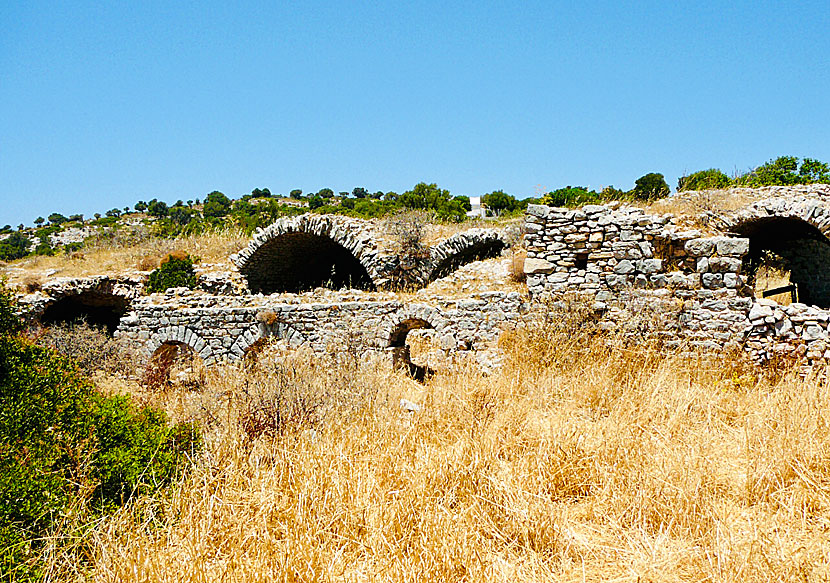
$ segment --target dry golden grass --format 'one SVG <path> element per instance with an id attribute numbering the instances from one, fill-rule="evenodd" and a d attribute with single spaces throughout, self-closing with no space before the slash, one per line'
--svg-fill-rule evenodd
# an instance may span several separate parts
<path id="1" fill-rule="evenodd" d="M 139 398 L 164 405 L 175 418 L 200 418 L 207 444 L 185 480 L 165 498 L 136 500 L 118 515 L 98 525 L 87 538 L 90 578 L 99 581 L 819 581 L 830 578 L 830 383 L 822 374 L 803 378 L 790 371 L 762 371 L 735 357 L 691 359 L 646 347 L 596 341 L 565 327 L 557 331 L 527 329 L 503 338 L 509 362 L 497 376 L 484 377 L 471 368 L 440 373 L 423 386 L 381 365 L 358 365 L 348 357 L 338 365 L 301 357 L 280 368 L 263 361 L 258 368 L 210 368 L 202 390 L 138 394 Z M 425 406 L 419 413 L 404 413 L 397 405 L 402 396 Z M 55 580 L 72 578 L 72 568 L 57 557 Z M 282 411 L 280 421 L 258 433 L 250 427 L 267 427 L 267 411 Z"/>
<path id="2" fill-rule="evenodd" d="M 149 270 L 156 268 L 163 257 L 172 252 L 183 251 L 200 258 L 203 264 L 229 264 L 228 257 L 246 246 L 251 239 L 238 230 L 230 229 L 171 239 L 143 238 L 138 240 L 128 239 L 122 243 L 110 241 L 102 241 L 84 248 L 82 257 L 65 255 L 29 257 L 9 264 L 9 267 L 21 268 L 22 270 L 8 270 L 9 284 L 20 286 L 24 284 L 24 279 L 31 279 L 44 272 L 53 271 L 52 276 L 59 277 L 79 277 L 91 275 L 118 275 L 132 269 Z"/>

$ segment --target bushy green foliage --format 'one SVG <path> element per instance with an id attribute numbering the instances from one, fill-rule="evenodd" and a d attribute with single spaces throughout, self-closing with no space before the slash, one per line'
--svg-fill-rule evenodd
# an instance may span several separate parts
<path id="1" fill-rule="evenodd" d="M 462 221 L 466 216 L 466 210 L 459 200 L 451 197 L 449 191 L 438 187 L 435 183 L 429 184 L 422 182 L 415 185 L 412 190 L 406 191 L 398 198 L 397 202 L 401 207 L 412 210 L 425 210 L 435 212 L 439 219 L 454 221 Z"/>
<path id="2" fill-rule="evenodd" d="M 0 260 L 9 261 L 19 259 L 29 254 L 29 239 L 21 233 L 17 231 L 12 233 L 0 242 Z"/>
<path id="3" fill-rule="evenodd" d="M 665 197 L 670 193 L 670 187 L 666 182 L 662 173 L 649 173 L 642 176 L 635 181 L 635 185 L 633 189 L 629 194 L 634 198 L 640 200 L 653 200 Z"/>
<path id="4" fill-rule="evenodd" d="M 207 195 L 203 209 L 203 215 L 207 218 L 219 218 L 229 214 L 231 207 L 231 201 L 226 195 L 218 191 L 213 191 Z"/>
<path id="5" fill-rule="evenodd" d="M 596 191 L 587 189 L 586 187 L 570 185 L 550 192 L 541 198 L 540 203 L 550 206 L 561 207 L 572 207 L 581 206 L 587 204 L 596 204 L 603 201 Z"/>
<path id="6" fill-rule="evenodd" d="M 176 287 L 185 287 L 192 289 L 195 287 L 197 280 L 193 267 L 193 260 L 189 255 L 182 253 L 172 253 L 163 259 L 160 266 L 149 274 L 148 280 L 146 288 L 149 293 L 159 292 Z"/>
<path id="7" fill-rule="evenodd" d="M 806 157 L 799 164 L 799 158 L 792 156 L 781 156 L 754 169 L 753 171 L 736 178 L 735 183 L 741 186 L 755 187 L 779 185 L 789 185 L 819 183 L 830 183 L 830 166 L 826 163 Z"/>
<path id="8" fill-rule="evenodd" d="M 496 190 L 483 196 L 482 201 L 488 209 L 492 210 L 496 215 L 500 215 L 504 212 L 509 212 L 518 209 L 520 205 L 519 201 L 513 196 L 506 193 L 502 190 Z"/>
<path id="9" fill-rule="evenodd" d="M 189 452 L 194 452 L 200 443 L 195 428 L 188 425 L 169 427 L 164 412 L 155 409 L 137 407 L 126 397 L 107 397 L 97 392 L 70 361 L 17 335 L 21 325 L 14 313 L 9 292 L 0 285 L 0 579 L 18 581 L 39 579 L 38 550 L 57 522 L 78 513 L 95 513 L 112 509 L 141 491 L 151 492 L 171 482 L 183 466 Z"/>
<path id="10" fill-rule="evenodd" d="M 692 191 L 722 189 L 729 188 L 732 184 L 732 180 L 724 173 L 718 169 L 712 168 L 695 172 L 686 176 L 683 176 L 678 179 L 678 192 L 683 191 Z"/>

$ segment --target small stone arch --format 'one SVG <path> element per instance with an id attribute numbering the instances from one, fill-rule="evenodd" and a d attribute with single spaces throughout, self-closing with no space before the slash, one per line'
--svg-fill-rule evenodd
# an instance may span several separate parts
<path id="1" fill-rule="evenodd" d="M 762 290 L 756 275 L 770 265 L 774 265 L 783 278 L 789 279 L 789 286 L 775 285 L 776 289 L 790 288 L 791 297 L 801 302 L 825 308 L 830 306 L 830 210 L 814 199 L 797 198 L 793 199 L 769 199 L 758 202 L 726 219 L 727 228 L 731 232 L 749 239 L 749 251 L 744 262 L 744 269 L 759 295 Z"/>
<path id="2" fill-rule="evenodd" d="M 286 340 L 291 348 L 297 348 L 305 342 L 305 337 L 293 327 L 281 321 L 277 321 L 270 324 L 264 323 L 258 323 L 251 326 L 246 331 L 239 335 L 230 350 L 229 358 L 234 359 L 239 359 L 243 358 L 250 347 L 259 340 L 269 338 L 276 338 Z"/>
<path id="3" fill-rule="evenodd" d="M 160 329 L 151 335 L 146 347 L 146 351 L 150 357 L 164 344 L 177 343 L 189 346 L 204 362 L 206 366 L 214 363 L 216 359 L 213 349 L 206 341 L 190 328 L 183 326 L 170 326 Z"/>
<path id="4" fill-rule="evenodd" d="M 231 258 L 247 281 L 252 293 L 295 293 L 318 287 L 329 287 L 335 289 L 345 287 L 369 290 L 375 290 L 378 271 L 375 264 L 377 254 L 376 241 L 368 223 L 344 217 L 305 214 L 300 216 L 283 218 L 257 233 L 247 247 Z"/>
<path id="5" fill-rule="evenodd" d="M 471 229 L 448 238 L 430 249 L 430 269 L 425 283 L 444 277 L 466 264 L 478 260 L 497 257 L 509 246 L 500 232 L 493 229 Z"/>
<path id="6" fill-rule="evenodd" d="M 413 330 L 420 329 L 433 329 L 443 338 L 447 336 L 450 323 L 437 309 L 421 304 L 414 304 L 400 310 L 388 319 L 381 332 L 383 347 L 391 353 L 393 366 L 406 369 L 409 374 L 417 380 L 422 380 L 435 372 L 427 366 L 415 364 L 411 360 L 408 346 L 406 342 L 408 334 Z"/>

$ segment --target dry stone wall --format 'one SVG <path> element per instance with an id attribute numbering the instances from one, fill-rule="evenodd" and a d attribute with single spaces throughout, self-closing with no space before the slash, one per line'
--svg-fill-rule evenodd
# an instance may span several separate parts
<path id="1" fill-rule="evenodd" d="M 830 311 L 801 303 L 782 306 L 771 300 L 756 297 L 745 269 L 752 239 L 733 235 L 705 236 L 699 231 L 680 228 L 671 216 L 651 215 L 640 209 L 618 205 L 590 205 L 577 210 L 530 205 L 527 213 L 525 242 L 528 255 L 525 265 L 529 292 L 534 300 L 580 293 L 595 300 L 596 309 L 613 324 L 614 316 L 622 313 L 618 306 L 642 306 L 663 314 L 663 323 L 673 332 L 667 343 L 713 350 L 742 347 L 762 363 L 780 356 L 795 357 L 809 364 L 830 362 L 830 340 L 828 334 Z M 724 222 L 736 226 L 752 220 L 798 219 L 825 233 L 830 210 L 822 200 L 799 197 L 783 200 L 772 196 L 724 218 Z M 814 298 L 823 293 L 824 274 L 815 270 L 826 249 L 822 247 L 814 255 L 812 267 L 802 257 L 792 265 L 806 283 L 815 285 Z M 807 249 L 827 243 L 819 237 L 805 244 Z"/>
<path id="2" fill-rule="evenodd" d="M 316 353 L 323 354 L 354 348 L 370 353 L 385 354 L 392 346 L 393 333 L 401 327 L 416 323 L 434 329 L 439 348 L 447 358 L 460 357 L 473 351 L 493 349 L 500 333 L 505 327 L 514 326 L 529 306 L 519 293 L 490 292 L 463 299 L 435 298 L 430 302 L 404 303 L 391 294 L 331 293 L 315 299 L 314 294 L 229 297 L 177 289 L 144 297 L 133 302 L 130 313 L 122 319 L 116 335 L 140 350 L 148 359 L 161 344 L 172 342 L 188 344 L 208 363 L 241 358 L 249 347 L 260 338 L 274 337 L 284 339 L 293 347 L 305 346 Z"/>

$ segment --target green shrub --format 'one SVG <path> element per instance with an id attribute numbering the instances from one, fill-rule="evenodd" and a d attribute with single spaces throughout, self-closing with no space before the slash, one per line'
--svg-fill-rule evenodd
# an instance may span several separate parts
<path id="1" fill-rule="evenodd" d="M 741 186 L 756 187 L 780 185 L 784 186 L 789 185 L 819 183 L 830 183 L 830 168 L 829 164 L 805 157 L 799 165 L 799 158 L 792 156 L 781 156 L 756 168 L 752 171 L 737 178 L 735 182 Z"/>
<path id="2" fill-rule="evenodd" d="M 635 180 L 635 186 L 629 194 L 635 199 L 649 201 L 665 197 L 670 193 L 670 188 L 666 182 L 664 176 L 660 173 L 649 173 Z"/>
<path id="3" fill-rule="evenodd" d="M 39 579 L 38 552 L 57 523 L 80 513 L 96 513 L 114 508 L 138 492 L 152 492 L 172 481 L 183 466 L 189 452 L 194 452 L 199 444 L 198 433 L 189 424 L 169 427 L 164 412 L 148 407 L 137 407 L 126 396 L 108 397 L 100 394 L 70 361 L 17 335 L 21 325 L 14 315 L 9 293 L 0 285 L 0 579 L 18 581 Z"/>
<path id="4" fill-rule="evenodd" d="M 6 238 L 0 241 L 0 260 L 9 261 L 22 258 L 29 254 L 29 248 L 30 242 L 28 238 L 18 231 L 12 233 Z"/>
<path id="5" fill-rule="evenodd" d="M 574 207 L 601 202 L 600 196 L 594 191 L 581 186 L 570 186 L 570 185 L 548 193 L 541 198 L 540 203 L 550 206 L 559 207 Z"/>
<path id="6" fill-rule="evenodd" d="M 732 183 L 731 179 L 724 173 L 718 169 L 714 168 L 695 172 L 690 175 L 679 177 L 677 191 L 693 191 L 719 189 L 724 189 L 729 187 Z"/>
<path id="7" fill-rule="evenodd" d="M 170 288 L 179 287 L 185 287 L 192 289 L 195 287 L 197 279 L 193 267 L 193 261 L 191 257 L 185 253 L 177 252 L 169 254 L 162 262 L 160 266 L 149 274 L 147 289 L 148 293 L 164 291 Z"/>

